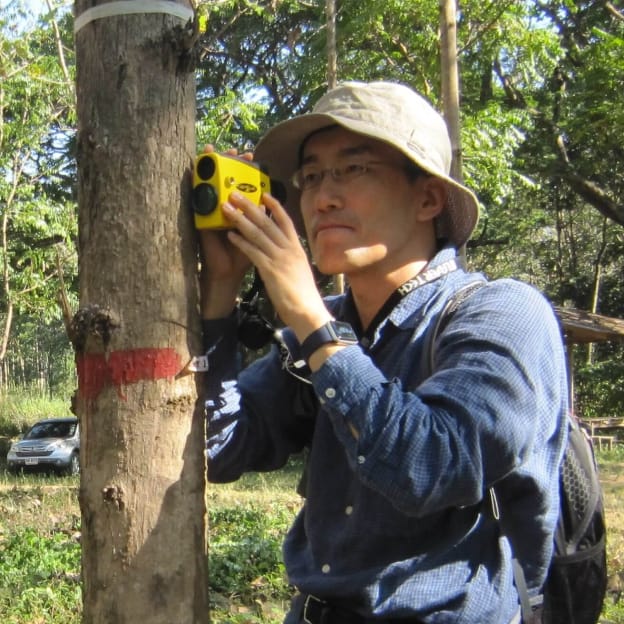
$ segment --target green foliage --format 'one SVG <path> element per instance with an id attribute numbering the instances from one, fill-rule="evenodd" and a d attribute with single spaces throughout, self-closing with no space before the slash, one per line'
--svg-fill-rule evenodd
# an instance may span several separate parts
<path id="1" fill-rule="evenodd" d="M 587 354 L 587 346 L 575 348 L 578 354 L 576 358 L 575 379 L 577 386 L 575 395 L 577 412 L 585 418 L 602 418 L 615 417 L 619 418 L 624 416 L 624 387 L 621 381 L 624 377 L 624 361 L 618 357 L 608 357 L 608 355 L 620 353 L 621 349 L 616 350 L 612 347 L 602 347 L 612 353 L 588 363 L 583 363 L 580 356 Z"/>
<path id="2" fill-rule="evenodd" d="M 27 622 L 44 621 L 49 624 L 67 624 L 80 622 L 80 587 L 79 582 L 80 560 L 80 548 L 78 542 L 60 531 L 43 536 L 29 527 L 0 540 L 0 614 L 3 614 L 2 621 L 8 624 L 20 624 Z"/>
<path id="3" fill-rule="evenodd" d="M 56 298 L 62 284 L 69 285 L 65 289 L 70 305 L 76 301 L 76 293 L 71 288 L 77 276 L 77 257 L 75 247 L 77 227 L 73 188 L 74 166 L 70 146 L 74 132 L 75 115 L 72 82 L 73 62 L 70 14 L 51 12 L 41 24 L 33 21 L 30 8 L 19 0 L 14 0 L 0 9 L 0 177 L 0 218 L 3 228 L 0 249 L 1 280 L 0 285 L 0 329 L 9 342 L 0 344 L 0 361 L 3 381 L 9 386 L 45 381 L 46 391 L 65 391 L 72 375 L 67 372 L 68 343 L 61 344 L 64 331 Z M 53 17 L 57 19 L 61 39 L 56 40 Z"/>
<path id="4" fill-rule="evenodd" d="M 226 91 L 223 95 L 206 99 L 200 107 L 199 116 L 196 126 L 197 142 L 200 150 L 207 144 L 212 144 L 220 152 L 235 146 L 241 152 L 250 149 L 249 136 L 257 136 L 259 131 L 258 121 L 267 109 L 262 103 L 245 101 L 232 91 Z"/>
<path id="5" fill-rule="evenodd" d="M 63 399 L 59 397 L 49 398 L 38 393 L 21 390 L 12 392 L 8 394 L 0 394 L 0 436 L 14 437 L 23 432 L 36 421 L 44 418 L 57 417 L 65 417 L 70 415 L 70 404 L 68 399 Z M 4 457 L 1 457 L 0 462 L 4 462 Z"/>
<path id="6" fill-rule="evenodd" d="M 30 388 L 33 393 L 58 397 L 70 397 L 77 386 L 74 355 L 63 321 L 58 318 L 53 318 L 48 321 L 30 315 L 16 315 L 13 325 L 15 331 L 9 340 L 7 355 L 2 365 L 7 372 L 7 380 L 5 392 L 19 391 L 24 388 Z"/>
<path id="7" fill-rule="evenodd" d="M 461 93 L 463 176 L 480 197 L 483 214 L 468 255 L 471 265 L 493 276 L 515 276 L 534 284 L 556 303 L 591 309 L 595 300 L 601 313 L 620 317 L 624 306 L 623 268 L 624 248 L 624 210 L 620 202 L 624 189 L 624 154 L 620 139 L 624 131 L 624 23 L 601 2 L 558 0 L 485 2 L 464 0 L 458 13 L 457 30 Z M 71 305 L 77 306 L 76 218 L 73 192 L 74 176 L 75 109 L 71 82 L 75 76 L 71 12 L 54 9 L 41 20 L 33 19 L 24 0 L 14 0 L 0 9 L 0 218 L 7 220 L 7 243 L 0 251 L 0 265 L 7 267 L 7 279 L 0 283 L 0 323 L 8 323 L 10 306 L 16 312 L 3 380 L 31 384 L 50 371 L 49 391 L 68 393 L 75 379 L 67 369 L 72 354 L 63 338 L 56 295 L 63 276 Z M 250 149 L 271 124 L 309 109 L 327 87 L 327 33 L 324 3 L 295 0 L 227 0 L 200 3 L 203 30 L 197 49 L 198 146 L 213 142 L 218 148 Z M 436 0 L 409 2 L 404 0 L 343 0 L 337 7 L 338 79 L 394 79 L 413 85 L 440 107 L 439 4 Z M 594 370 L 580 373 L 578 404 L 592 413 L 623 410 L 616 388 Z M 622 360 L 622 348 L 597 352 L 601 362 Z M 596 372 L 598 385 L 607 395 L 592 394 L 591 376 Z M 58 22 L 61 47 L 57 47 L 53 19 Z M 48 338 L 55 330 L 59 336 L 56 349 Z"/>
<path id="8" fill-rule="evenodd" d="M 227 596 L 236 595 L 242 603 L 252 604 L 258 595 L 262 595 L 273 600 L 288 599 L 292 591 L 286 581 L 284 568 L 281 557 L 281 545 L 286 529 L 292 521 L 292 513 L 280 505 L 275 504 L 268 509 L 251 505 L 214 509 L 210 508 L 210 531 L 209 554 L 210 583 L 211 589 L 219 594 Z"/>
<path id="9" fill-rule="evenodd" d="M 415 2 L 373 0 L 365 3 L 351 0 L 341 3 L 337 26 L 338 50 L 338 80 L 356 79 L 361 80 L 392 79 L 408 83 L 429 96 L 435 101 L 439 92 L 439 82 L 435 79 L 438 74 L 438 2 L 431 1 Z M 324 50 L 327 41 L 321 39 Z"/>

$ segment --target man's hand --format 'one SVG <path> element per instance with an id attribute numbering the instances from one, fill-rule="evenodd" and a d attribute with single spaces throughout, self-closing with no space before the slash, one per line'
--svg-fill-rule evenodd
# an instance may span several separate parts
<path id="1" fill-rule="evenodd" d="M 263 206 L 257 206 L 243 195 L 233 192 L 222 206 L 224 215 L 232 224 L 232 229 L 224 231 L 200 230 L 202 257 L 201 287 L 202 317 L 208 319 L 226 317 L 233 309 L 244 277 L 251 264 L 255 265 L 263 281 L 267 294 L 282 322 L 291 327 L 300 342 L 332 318 L 317 288 L 311 267 L 292 221 L 286 211 L 274 197 L 266 193 L 262 196 Z M 310 360 L 311 369 L 315 370 L 336 350 L 344 347 L 328 345 L 319 349 Z M 241 157 L 251 160 L 253 156 L 248 152 Z M 229 154 L 236 155 L 236 150 L 229 150 Z M 208 146 L 205 151 L 212 152 L 212 147 Z"/>
<path id="2" fill-rule="evenodd" d="M 331 319 L 316 285 L 308 259 L 299 239 L 293 222 L 279 202 L 269 194 L 262 195 L 263 206 L 257 206 L 240 194 L 232 193 L 223 207 L 224 214 L 232 223 L 235 229 L 227 231 L 228 240 L 255 265 L 262 279 L 268 296 L 281 320 L 293 329 L 299 341 L 303 341 L 310 333 Z"/>

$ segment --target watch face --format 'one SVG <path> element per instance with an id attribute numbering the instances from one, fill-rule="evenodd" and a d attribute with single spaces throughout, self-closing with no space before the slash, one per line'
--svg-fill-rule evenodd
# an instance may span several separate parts
<path id="1" fill-rule="evenodd" d="M 343 341 L 352 342 L 357 342 L 357 337 L 354 332 L 350 324 L 337 321 L 332 322 L 332 328 L 333 328 L 339 340 Z"/>

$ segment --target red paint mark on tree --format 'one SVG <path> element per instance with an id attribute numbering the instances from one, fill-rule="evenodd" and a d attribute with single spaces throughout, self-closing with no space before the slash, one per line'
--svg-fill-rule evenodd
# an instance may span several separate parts
<path id="1" fill-rule="evenodd" d="M 180 359 L 176 351 L 170 348 L 161 349 L 146 348 L 124 351 L 118 351 L 106 354 L 85 354 L 77 357 L 77 366 L 80 397 L 89 400 L 95 400 L 104 388 L 114 386 L 121 395 L 121 387 L 136 383 L 143 380 L 148 381 L 173 377 L 181 370 Z"/>

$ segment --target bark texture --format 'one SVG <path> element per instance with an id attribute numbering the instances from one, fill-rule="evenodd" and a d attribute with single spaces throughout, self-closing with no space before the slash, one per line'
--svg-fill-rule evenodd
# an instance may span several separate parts
<path id="1" fill-rule="evenodd" d="M 82 516 L 83 621 L 90 624 L 176 624 L 208 622 L 204 437 L 204 420 L 193 375 L 179 375 L 191 356 L 201 352 L 196 284 L 196 244 L 188 202 L 194 150 L 195 87 L 190 52 L 192 33 L 182 20 L 166 14 L 139 14 L 107 17 L 90 22 L 76 33 L 77 76 L 80 308 L 71 325 L 79 377 L 76 405 L 82 432 L 80 501 Z M 75 6 L 76 16 L 99 2 L 78 0 Z"/>
<path id="2" fill-rule="evenodd" d="M 442 87 L 442 95 L 444 111 L 444 116 L 448 126 L 452 149 L 451 177 L 460 182 L 463 182 L 462 167 L 462 153 L 460 131 L 459 94 L 459 72 L 457 54 L 457 23 L 456 19 L 457 7 L 457 0 L 440 0 L 440 48 Z"/>

